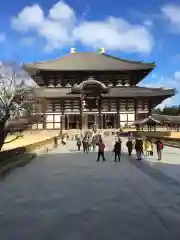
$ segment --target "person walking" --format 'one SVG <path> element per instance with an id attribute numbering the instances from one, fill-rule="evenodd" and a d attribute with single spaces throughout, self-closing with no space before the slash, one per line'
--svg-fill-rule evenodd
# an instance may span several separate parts
<path id="1" fill-rule="evenodd" d="M 141 137 L 137 137 L 135 143 L 135 148 L 136 152 L 137 160 L 141 160 L 141 158 L 143 151 L 143 142 Z"/>
<path id="2" fill-rule="evenodd" d="M 116 143 L 115 143 L 113 151 L 114 151 L 115 155 L 115 160 L 114 160 L 116 163 L 117 156 L 120 163 L 121 149 L 121 144 L 122 142 L 120 138 L 117 140 L 116 139 Z"/>
<path id="3" fill-rule="evenodd" d="M 160 139 L 156 140 L 156 144 L 155 142 L 157 151 L 158 159 L 159 160 L 163 159 L 162 158 L 163 142 L 162 142 Z"/>
<path id="4" fill-rule="evenodd" d="M 67 143 L 67 141 L 65 135 L 63 135 L 62 138 L 62 145 L 66 145 Z"/>
<path id="5" fill-rule="evenodd" d="M 88 153 L 91 149 L 91 139 L 89 135 L 88 138 Z"/>
<path id="6" fill-rule="evenodd" d="M 133 144 L 133 142 L 131 137 L 130 136 L 126 144 L 126 145 L 128 149 L 128 155 L 131 156 L 132 156 Z"/>
<path id="7" fill-rule="evenodd" d="M 84 137 L 83 142 L 83 149 L 84 153 L 87 153 L 88 155 L 88 138 L 86 137 Z"/>
<path id="8" fill-rule="evenodd" d="M 105 160 L 104 152 L 105 148 L 105 145 L 102 140 L 101 138 L 98 145 L 98 152 L 97 161 L 101 160 L 100 159 L 101 156 L 104 162 Z"/>
<path id="9" fill-rule="evenodd" d="M 59 137 L 55 136 L 54 141 L 54 148 L 57 148 L 58 146 L 58 138 Z"/>
<path id="10" fill-rule="evenodd" d="M 81 141 L 79 137 L 77 140 L 77 145 L 78 151 L 80 151 L 81 145 Z"/>
<path id="11" fill-rule="evenodd" d="M 93 153 L 95 151 L 96 147 L 96 139 L 94 135 L 91 142 L 91 144 L 93 148 Z"/>
<path id="12" fill-rule="evenodd" d="M 146 154 L 146 156 L 154 155 L 153 154 L 153 146 L 152 142 L 148 137 L 145 141 L 144 146 Z"/>

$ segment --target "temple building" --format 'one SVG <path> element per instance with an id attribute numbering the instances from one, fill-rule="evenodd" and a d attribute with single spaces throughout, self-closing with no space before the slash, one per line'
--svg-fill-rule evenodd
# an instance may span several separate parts
<path id="1" fill-rule="evenodd" d="M 39 86 L 35 90 L 35 94 L 39 104 L 40 110 L 44 117 L 44 122 L 33 126 L 33 129 L 91 129 L 95 123 L 99 129 L 104 129 L 113 128 L 118 129 L 124 125 L 132 125 L 136 120 L 150 115 L 153 108 L 167 98 L 172 97 L 175 93 L 174 89 L 152 88 L 141 87 L 136 85 L 155 69 L 155 63 L 148 63 L 126 60 L 105 54 L 103 49 L 99 52 L 78 52 L 73 48 L 69 54 L 57 59 L 40 62 L 25 64 L 24 68 Z"/>

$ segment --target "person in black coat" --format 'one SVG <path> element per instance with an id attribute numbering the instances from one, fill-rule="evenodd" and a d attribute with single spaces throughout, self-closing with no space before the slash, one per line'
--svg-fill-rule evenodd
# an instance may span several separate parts
<path id="1" fill-rule="evenodd" d="M 77 143 L 78 151 L 82 150 L 81 149 L 81 142 L 80 138 L 77 139 Z"/>
<path id="2" fill-rule="evenodd" d="M 117 158 L 117 156 L 120 163 L 121 149 L 121 143 L 122 143 L 121 139 L 118 139 L 115 144 L 114 147 L 113 152 L 114 150 L 115 156 L 115 163 Z"/>
<path id="3" fill-rule="evenodd" d="M 137 157 L 137 160 L 141 160 L 141 156 L 143 152 L 143 142 L 142 137 L 141 139 L 140 137 L 136 139 L 135 146 L 136 153 Z"/>
<path id="4" fill-rule="evenodd" d="M 129 138 L 126 144 L 126 145 L 128 149 L 128 155 L 131 156 L 132 154 L 133 147 L 133 143 L 132 138 Z"/>

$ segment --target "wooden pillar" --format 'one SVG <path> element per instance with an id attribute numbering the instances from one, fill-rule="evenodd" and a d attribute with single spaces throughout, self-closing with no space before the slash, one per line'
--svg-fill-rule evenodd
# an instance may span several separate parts
<path id="1" fill-rule="evenodd" d="M 82 129 L 86 129 L 87 127 L 87 114 L 83 112 L 82 113 Z"/>
<path id="2" fill-rule="evenodd" d="M 107 129 L 106 116 L 106 114 L 104 114 L 104 128 Z"/>
<path id="3" fill-rule="evenodd" d="M 152 114 L 152 103 L 150 101 L 148 108 L 148 116 L 151 116 Z"/>
<path id="4" fill-rule="evenodd" d="M 66 115 L 67 121 L 67 130 L 69 130 L 69 114 Z"/>
<path id="5" fill-rule="evenodd" d="M 61 129 L 64 130 L 65 128 L 65 117 L 64 112 L 65 108 L 64 103 L 65 105 L 64 101 L 64 99 L 61 104 L 61 114 L 62 112 L 61 121 Z"/>
<path id="6" fill-rule="evenodd" d="M 80 120 L 79 125 L 79 127 L 82 131 L 83 127 L 83 117 L 82 104 L 82 100 L 80 97 L 79 106 L 80 111 L 80 115 L 79 122 Z"/>
<path id="7" fill-rule="evenodd" d="M 102 129 L 103 125 L 102 127 L 102 100 L 103 99 L 99 98 L 99 105 L 98 103 L 99 110 L 98 108 L 99 112 L 99 129 Z"/>
<path id="8" fill-rule="evenodd" d="M 46 129 L 46 117 L 45 113 L 46 115 L 47 102 L 45 101 L 43 101 L 42 106 L 43 111 L 42 109 L 43 117 L 43 129 Z"/>
<path id="9" fill-rule="evenodd" d="M 116 128 L 119 129 L 120 129 L 120 101 L 119 98 L 116 102 L 116 112 L 117 110 L 116 117 Z"/>
<path id="10" fill-rule="evenodd" d="M 134 119 L 136 122 L 137 118 L 137 100 L 134 100 L 134 112 L 135 116 L 134 114 Z"/>

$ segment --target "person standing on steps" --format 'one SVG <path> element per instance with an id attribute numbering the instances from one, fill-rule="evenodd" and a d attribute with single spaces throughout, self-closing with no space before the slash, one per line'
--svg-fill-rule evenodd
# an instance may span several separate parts
<path id="1" fill-rule="evenodd" d="M 98 154 L 97 161 L 101 160 L 100 159 L 101 156 L 104 162 L 105 160 L 104 152 L 105 148 L 105 145 L 102 140 L 101 138 L 98 145 Z"/>
<path id="2" fill-rule="evenodd" d="M 117 156 L 120 163 L 121 149 L 121 144 L 122 142 L 120 138 L 117 140 L 116 139 L 116 143 L 115 143 L 113 151 L 114 151 L 115 155 L 115 160 L 114 160 L 116 163 Z"/>

